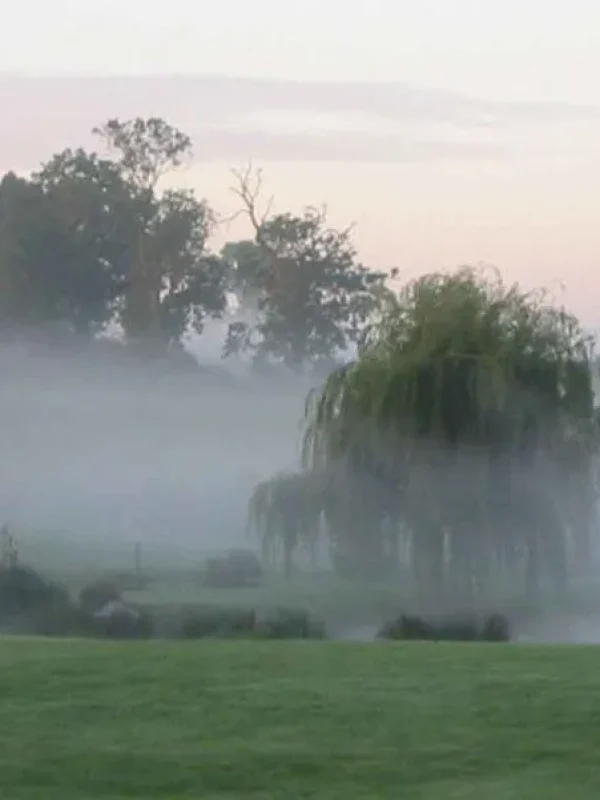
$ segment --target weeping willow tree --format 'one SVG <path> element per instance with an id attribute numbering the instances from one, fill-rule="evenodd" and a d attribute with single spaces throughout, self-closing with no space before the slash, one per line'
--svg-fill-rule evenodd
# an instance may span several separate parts
<path id="1" fill-rule="evenodd" d="M 429 594 L 459 587 L 470 595 L 486 586 L 493 574 L 520 575 L 531 593 L 546 579 L 563 589 L 573 551 L 582 562 L 589 561 L 590 521 L 594 518 L 596 493 L 594 461 L 598 436 L 594 407 L 591 342 L 573 316 L 548 304 L 543 294 L 529 294 L 475 270 L 463 269 L 451 275 L 430 274 L 408 284 L 397 296 L 387 296 L 380 318 L 369 330 L 354 362 L 333 373 L 307 403 L 303 459 L 306 470 L 321 473 L 334 469 L 346 478 L 338 482 L 336 511 L 329 518 L 330 532 L 347 562 L 359 571 L 368 563 L 375 572 L 387 559 L 384 544 L 392 526 L 392 538 L 408 531 L 410 568 L 420 592 Z"/>
<path id="2" fill-rule="evenodd" d="M 299 545 L 304 544 L 309 550 L 312 566 L 316 566 L 316 550 L 322 526 L 322 515 L 328 504 L 330 484 L 324 471 L 311 470 L 304 472 L 282 472 L 256 486 L 249 500 L 248 513 L 248 532 L 260 540 L 262 561 L 273 568 L 282 563 L 286 576 L 292 576 L 293 556 Z"/>
<path id="3" fill-rule="evenodd" d="M 325 537 L 333 547 L 334 567 L 340 572 L 352 575 L 353 565 L 346 557 L 346 535 L 356 527 L 348 512 L 355 515 L 359 513 L 371 522 L 376 514 L 379 521 L 382 533 L 381 553 L 374 553 L 372 540 L 363 551 L 359 567 L 360 574 L 381 573 L 381 558 L 385 555 L 387 566 L 397 564 L 402 528 L 398 525 L 399 517 L 390 511 L 389 494 L 383 490 L 380 483 L 363 475 L 356 481 L 339 462 L 324 469 L 318 468 L 292 472 L 282 472 L 256 486 L 249 500 L 247 529 L 249 534 L 260 541 L 262 562 L 273 568 L 281 565 L 288 578 L 293 573 L 293 557 L 301 545 L 308 553 L 310 566 L 314 569 L 318 567 L 317 551 L 320 540 Z M 348 504 L 347 492 L 353 493 L 353 504 Z M 375 562 L 375 571 L 369 568 Z M 361 543 L 354 542 L 355 548 Z M 343 538 L 339 540 L 340 531 Z"/>

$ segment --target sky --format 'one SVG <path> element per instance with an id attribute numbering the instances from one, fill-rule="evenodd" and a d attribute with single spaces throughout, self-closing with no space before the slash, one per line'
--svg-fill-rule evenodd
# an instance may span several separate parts
<path id="1" fill-rule="evenodd" d="M 31 170 L 53 152 L 69 145 L 90 145 L 89 128 L 109 117 L 158 114 L 192 134 L 196 157 L 193 166 L 172 180 L 195 188 L 225 215 L 236 209 L 230 169 L 251 162 L 264 169 L 265 196 L 274 195 L 274 210 L 299 210 L 305 205 L 326 203 L 332 225 L 356 224 L 355 240 L 363 261 L 378 268 L 397 267 L 406 279 L 428 270 L 480 263 L 495 265 L 507 279 L 548 288 L 590 325 L 600 327 L 600 227 L 597 223 L 600 179 L 600 5 L 598 0 L 366 0 L 290 3 L 271 0 L 170 1 L 167 5 L 137 0 L 91 2 L 19 0 L 2 26 L 0 54 L 0 102 L 10 110 L 0 129 L 0 169 Z M 219 233 L 220 239 L 244 234 L 240 221 Z"/>

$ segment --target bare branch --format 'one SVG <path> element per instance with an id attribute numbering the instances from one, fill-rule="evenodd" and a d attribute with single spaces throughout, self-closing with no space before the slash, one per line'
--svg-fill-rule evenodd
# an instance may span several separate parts
<path id="1" fill-rule="evenodd" d="M 244 170 L 232 169 L 231 172 L 236 182 L 234 186 L 230 187 L 230 191 L 241 200 L 242 206 L 229 220 L 235 219 L 242 214 L 248 217 L 254 230 L 257 243 L 269 250 L 262 235 L 262 230 L 271 213 L 274 199 L 272 196 L 268 199 L 265 210 L 260 214 L 257 207 L 263 184 L 263 174 L 260 168 L 254 170 L 251 161 Z"/>

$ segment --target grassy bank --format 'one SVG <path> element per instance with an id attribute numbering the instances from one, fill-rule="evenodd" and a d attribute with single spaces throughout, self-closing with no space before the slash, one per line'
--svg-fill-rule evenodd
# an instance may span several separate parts
<path id="1" fill-rule="evenodd" d="M 54 640 L 4 639 L 0 651 L 0 686 L 4 706 L 0 721 L 0 794 L 7 800 L 120 800 L 126 798 L 319 798 L 323 800 L 362 798 L 400 798 L 424 800 L 478 800 L 596 798 L 600 795 L 599 738 L 600 720 L 600 649 L 589 647 L 543 647 L 444 645 L 371 645 L 304 643 L 164 643 L 124 644 Z"/>

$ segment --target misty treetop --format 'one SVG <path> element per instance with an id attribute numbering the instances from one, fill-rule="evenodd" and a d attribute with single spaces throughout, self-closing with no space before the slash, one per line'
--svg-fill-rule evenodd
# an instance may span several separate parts
<path id="1" fill-rule="evenodd" d="M 0 319 L 5 332 L 60 329 L 83 337 L 92 337 L 117 322 L 129 342 L 147 343 L 149 350 L 180 346 L 187 331 L 201 333 L 207 320 L 224 316 L 230 294 L 237 296 L 238 316 L 230 325 L 223 355 L 248 352 L 257 364 L 282 363 L 297 371 L 317 362 L 330 364 L 358 338 L 378 302 L 377 289 L 385 284 L 385 274 L 369 270 L 358 261 L 349 230 L 337 231 L 328 227 L 325 212 L 309 208 L 299 215 L 288 213 L 257 215 L 259 183 L 254 187 L 251 173 L 236 173 L 236 193 L 254 231 L 254 240 L 228 243 L 219 254 L 211 250 L 209 243 L 218 219 L 208 203 L 190 191 L 167 188 L 169 175 L 192 159 L 191 138 L 159 118 L 124 120 L 112 119 L 94 130 L 105 155 L 75 147 L 54 155 L 27 179 L 8 172 L 0 183 Z"/>

